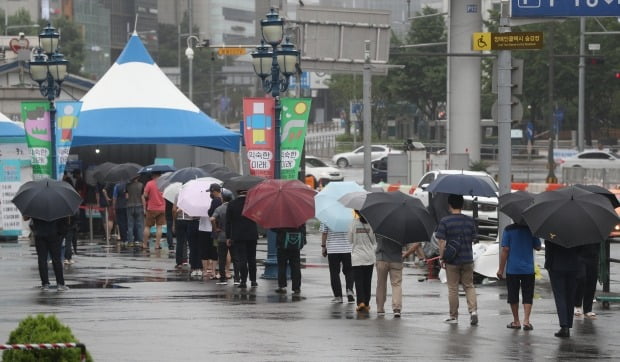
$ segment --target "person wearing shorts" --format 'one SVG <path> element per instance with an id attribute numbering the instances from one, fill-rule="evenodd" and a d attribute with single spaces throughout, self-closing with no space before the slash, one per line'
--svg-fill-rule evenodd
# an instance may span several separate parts
<path id="1" fill-rule="evenodd" d="M 506 328 L 515 329 L 533 330 L 533 326 L 530 322 L 530 316 L 532 308 L 535 280 L 534 254 L 532 250 L 540 250 L 541 244 L 540 239 L 533 236 L 527 225 L 515 224 L 506 227 L 502 236 L 501 247 L 500 264 L 497 273 L 498 278 L 503 279 L 505 270 L 506 276 L 506 283 L 508 295 L 507 301 L 510 306 L 513 317 L 513 321 L 508 324 Z M 519 316 L 519 291 L 521 291 L 524 314 L 523 323 L 521 323 Z"/>
<path id="2" fill-rule="evenodd" d="M 161 249 L 160 245 L 162 233 L 162 226 L 166 223 L 165 212 L 165 204 L 162 192 L 157 187 L 156 181 L 161 175 L 155 172 L 145 186 L 143 194 L 143 205 L 145 205 L 145 223 L 143 243 L 142 247 L 145 249 L 149 249 L 149 244 L 150 230 L 152 226 L 156 226 L 155 245 L 155 249 Z"/>

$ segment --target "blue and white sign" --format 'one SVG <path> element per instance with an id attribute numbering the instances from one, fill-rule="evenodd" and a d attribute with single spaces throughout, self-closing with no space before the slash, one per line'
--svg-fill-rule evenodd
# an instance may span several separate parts
<path id="1" fill-rule="evenodd" d="M 620 16 L 620 0 L 512 0 L 512 17 L 528 17 L 532 18 L 541 17 L 579 17 L 584 16 L 613 17 Z"/>
<path id="2" fill-rule="evenodd" d="M 309 72 L 302 72 L 300 79 L 301 87 L 301 89 L 310 89 L 310 76 Z M 296 76 L 291 76 L 289 79 L 289 89 L 295 89 L 297 86 Z"/>

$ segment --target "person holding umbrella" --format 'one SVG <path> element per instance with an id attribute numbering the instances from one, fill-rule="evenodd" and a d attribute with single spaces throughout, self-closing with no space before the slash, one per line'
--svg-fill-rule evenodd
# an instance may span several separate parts
<path id="1" fill-rule="evenodd" d="M 165 203 L 162 193 L 158 188 L 156 182 L 160 175 L 161 174 L 156 172 L 151 174 L 151 180 L 145 185 L 142 197 L 145 208 L 145 221 L 144 236 L 142 248 L 148 250 L 149 246 L 150 228 L 155 225 L 156 226 L 155 243 L 155 249 L 161 249 L 160 245 L 162 233 L 162 228 L 166 221 L 165 216 Z"/>
<path id="2" fill-rule="evenodd" d="M 226 225 L 225 229 L 227 241 L 227 245 L 234 248 L 234 255 L 237 259 L 237 264 L 240 270 L 240 282 L 238 287 L 243 289 L 247 288 L 248 273 L 252 287 L 258 287 L 257 281 L 256 250 L 258 235 L 257 224 L 252 220 L 242 215 L 247 193 L 247 187 L 237 188 L 238 197 L 228 203 L 226 214 Z"/>
<path id="3" fill-rule="evenodd" d="M 329 266 L 331 288 L 334 296 L 331 303 L 343 303 L 342 286 L 340 276 L 341 265 L 342 271 L 345 277 L 345 283 L 348 303 L 355 303 L 355 298 L 353 292 L 354 280 L 352 272 L 351 255 L 352 248 L 347 237 L 347 232 L 339 232 L 331 230 L 327 225 L 321 222 L 318 230 L 322 233 L 321 245 L 323 257 L 327 257 Z"/>
<path id="4" fill-rule="evenodd" d="M 301 281 L 301 270 L 300 251 L 306 243 L 306 227 L 305 223 L 296 228 L 275 228 L 271 230 L 276 233 L 278 273 L 278 287 L 275 292 L 282 294 L 286 294 L 287 278 L 287 264 L 290 270 L 292 285 L 293 295 L 297 297 L 300 293 Z"/>
<path id="5" fill-rule="evenodd" d="M 352 270 L 357 299 L 357 306 L 356 310 L 359 312 L 370 312 L 370 307 L 371 288 L 372 280 L 373 270 L 376 259 L 375 253 L 376 247 L 376 240 L 375 235 L 365 218 L 360 214 L 358 210 L 355 210 L 357 218 L 354 220 L 348 233 L 348 238 L 352 246 L 351 258 Z"/>
<path id="6" fill-rule="evenodd" d="M 438 224 L 436 232 L 436 236 L 438 240 L 440 249 L 440 260 L 442 260 L 442 265 L 446 270 L 447 281 L 449 294 L 449 316 L 444 322 L 451 324 L 458 323 L 458 313 L 459 301 L 458 290 L 459 284 L 462 284 L 466 294 L 466 298 L 470 315 L 470 325 L 478 325 L 477 305 L 476 294 L 473 279 L 473 268 L 474 270 L 472 243 L 477 237 L 477 229 L 475 221 L 470 217 L 461 213 L 464 202 L 463 195 L 450 194 L 448 197 L 448 203 L 450 215 L 443 217 Z M 443 258 L 447 240 L 457 240 L 459 244 L 458 253 L 455 259 L 448 263 Z"/>
<path id="7" fill-rule="evenodd" d="M 48 291 L 50 286 L 47 261 L 48 255 L 50 255 L 57 284 L 57 291 L 65 291 L 69 289 L 65 284 L 62 262 L 61 261 L 61 248 L 62 240 L 67 233 L 70 223 L 69 219 L 66 217 L 50 221 L 24 216 L 24 221 L 32 220 L 32 229 L 35 240 L 35 247 L 37 252 L 39 273 L 41 281 L 41 290 Z"/>

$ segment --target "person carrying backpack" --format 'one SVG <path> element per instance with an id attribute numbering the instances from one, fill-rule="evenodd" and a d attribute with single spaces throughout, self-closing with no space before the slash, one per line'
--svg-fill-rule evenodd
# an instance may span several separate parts
<path id="1" fill-rule="evenodd" d="M 278 287 L 275 292 L 282 294 L 286 294 L 287 280 L 287 264 L 290 268 L 292 284 L 293 295 L 299 295 L 301 284 L 301 272 L 300 251 L 306 243 L 306 226 L 303 224 L 296 228 L 284 228 L 272 229 L 276 234 L 277 257 L 278 269 Z"/>

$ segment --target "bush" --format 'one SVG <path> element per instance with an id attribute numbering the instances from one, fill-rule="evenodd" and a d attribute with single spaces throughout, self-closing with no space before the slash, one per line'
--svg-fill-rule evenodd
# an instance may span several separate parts
<path id="1" fill-rule="evenodd" d="M 29 316 L 20 322 L 19 327 L 10 333 L 8 344 L 28 344 L 51 343 L 64 343 L 77 342 L 70 329 L 70 328 L 60 323 L 56 317 L 52 315 L 47 317 L 40 313 L 37 317 Z M 2 356 L 2 361 L 19 362 L 48 362 L 80 361 L 81 350 L 78 348 L 68 348 L 66 349 L 36 350 L 13 350 L 5 351 Z M 91 356 L 87 353 L 87 361 L 93 361 Z"/>

